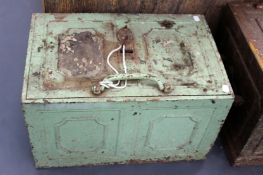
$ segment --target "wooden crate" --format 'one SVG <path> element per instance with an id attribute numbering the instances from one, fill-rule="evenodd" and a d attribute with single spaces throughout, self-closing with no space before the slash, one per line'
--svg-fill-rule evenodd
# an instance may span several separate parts
<path id="1" fill-rule="evenodd" d="M 223 128 L 222 135 L 227 154 L 230 160 L 235 166 L 244 165 L 250 165 L 263 164 L 263 34 L 262 30 L 263 26 L 263 4 L 245 3 L 231 3 L 225 11 L 217 40 L 220 40 L 219 45 L 220 50 L 224 58 L 224 62 L 232 85 L 236 96 L 236 101 L 232 108 Z"/>

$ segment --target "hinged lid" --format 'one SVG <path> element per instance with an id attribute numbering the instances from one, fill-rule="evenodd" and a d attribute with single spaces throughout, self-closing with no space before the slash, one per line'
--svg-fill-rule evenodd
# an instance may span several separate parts
<path id="1" fill-rule="evenodd" d="M 206 96 L 228 95 L 231 94 L 231 88 L 219 55 L 217 51 L 212 37 L 203 17 L 204 16 L 180 15 L 156 15 L 92 14 L 37 14 L 33 15 L 25 76 L 24 93 L 24 99 L 56 99 L 79 98 L 90 98 L 139 97 Z M 98 95 L 92 94 L 92 87 L 101 86 L 99 83 L 105 78 L 113 80 L 121 80 L 128 79 L 126 88 L 120 89 L 116 89 L 112 88 L 108 89 L 103 87 L 103 91 Z M 117 69 L 120 74 L 116 76 L 106 59 L 110 52 L 119 47 L 121 49 L 113 53 L 110 58 L 110 64 Z M 122 56 L 122 47 L 123 43 L 125 46 L 125 54 L 128 75 L 124 74 Z M 121 81 L 122 86 L 125 81 Z"/>

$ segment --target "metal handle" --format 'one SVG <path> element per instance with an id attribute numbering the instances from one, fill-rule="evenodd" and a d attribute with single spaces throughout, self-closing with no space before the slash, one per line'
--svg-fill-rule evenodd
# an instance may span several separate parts
<path id="1" fill-rule="evenodd" d="M 170 93 L 173 89 L 171 85 L 171 84 L 163 82 L 163 81 L 156 76 L 154 75 L 148 74 L 134 73 L 132 74 L 121 74 L 111 75 L 105 78 L 104 80 L 112 81 L 129 80 L 150 80 L 156 82 L 156 83 L 158 86 L 159 90 L 163 91 L 165 93 Z M 105 89 L 105 87 L 99 84 L 95 84 L 97 85 L 92 86 L 92 92 L 97 95 L 101 94 Z"/>

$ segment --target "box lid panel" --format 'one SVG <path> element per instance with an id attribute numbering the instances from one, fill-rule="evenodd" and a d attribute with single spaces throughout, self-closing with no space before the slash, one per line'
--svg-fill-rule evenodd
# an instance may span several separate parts
<path id="1" fill-rule="evenodd" d="M 129 97 L 182 96 L 225 95 L 231 94 L 231 89 L 220 58 L 211 35 L 203 17 L 204 16 L 180 15 L 152 15 L 96 14 L 34 14 L 32 21 L 32 31 L 30 35 L 31 44 L 27 59 L 28 69 L 25 74 L 26 84 L 26 99 L 59 98 L 122 97 Z M 126 88 L 107 88 L 100 83 L 104 80 L 109 80 L 113 83 L 120 82 L 119 86 L 125 85 L 125 79 L 128 79 Z M 106 60 L 110 52 L 117 48 L 120 48 L 109 57 L 109 64 Z M 127 69 L 127 75 L 124 70 L 123 59 L 123 54 L 125 57 Z M 101 90 L 100 95 L 95 95 L 93 88 Z M 120 73 L 118 74 L 109 66 L 111 65 Z"/>

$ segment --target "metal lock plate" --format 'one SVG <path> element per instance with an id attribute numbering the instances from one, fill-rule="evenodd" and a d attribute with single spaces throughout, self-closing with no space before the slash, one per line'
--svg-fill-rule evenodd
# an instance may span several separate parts
<path id="1" fill-rule="evenodd" d="M 115 74 L 109 67 L 106 62 L 107 55 L 114 49 L 123 44 L 126 46 L 125 53 L 128 74 L 131 75 L 126 88 L 122 89 L 110 89 L 101 94 L 102 97 L 154 97 L 191 96 L 224 95 L 231 94 L 231 89 L 223 66 L 215 45 L 204 18 L 202 16 L 180 15 L 138 15 L 96 14 L 35 14 L 32 20 L 33 27 L 32 31 L 37 31 L 38 35 L 31 32 L 29 52 L 28 59 L 30 67 L 26 71 L 28 83 L 26 87 L 28 92 L 26 99 L 38 99 L 47 98 L 51 99 L 66 98 L 97 98 L 92 92 L 90 88 L 107 77 Z M 120 73 L 124 73 L 122 63 L 122 50 L 112 54 L 110 62 Z M 169 94 L 159 90 L 163 86 L 157 83 L 162 81 L 164 85 L 169 84 L 168 88 Z M 222 90 L 222 86 L 229 86 L 229 91 Z M 149 77 L 158 77 L 156 82 L 152 81 Z M 138 79 L 131 77 L 135 77 L 140 74 Z"/>

